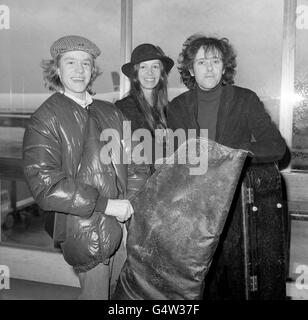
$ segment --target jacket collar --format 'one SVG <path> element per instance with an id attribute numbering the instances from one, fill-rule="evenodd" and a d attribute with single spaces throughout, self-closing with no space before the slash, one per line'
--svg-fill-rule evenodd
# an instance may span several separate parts
<path id="1" fill-rule="evenodd" d="M 82 107 L 85 108 L 91 104 L 92 104 L 93 100 L 91 95 L 87 92 L 86 91 L 86 96 L 85 100 L 82 100 L 77 98 L 70 94 L 66 92 L 63 93 L 63 94 L 78 104 Z"/>
<path id="2" fill-rule="evenodd" d="M 222 87 L 222 90 L 220 103 L 217 117 L 216 134 L 216 141 L 220 143 L 222 142 L 222 139 L 223 135 L 229 116 L 231 110 L 233 97 L 234 93 L 234 89 L 232 85 L 227 85 Z"/>

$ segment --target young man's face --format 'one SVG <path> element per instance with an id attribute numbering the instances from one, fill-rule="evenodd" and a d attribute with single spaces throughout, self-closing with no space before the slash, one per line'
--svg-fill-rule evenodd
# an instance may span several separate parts
<path id="1" fill-rule="evenodd" d="M 193 63 L 193 67 L 190 71 L 191 75 L 194 76 L 197 83 L 200 88 L 207 91 L 215 87 L 220 81 L 224 72 L 224 68 L 220 53 L 217 51 L 212 51 L 206 52 L 202 46 L 198 51 L 195 58 Z"/>
<path id="2" fill-rule="evenodd" d="M 59 63 L 58 72 L 62 84 L 63 84 L 65 92 L 70 94 L 79 99 L 85 99 L 86 90 L 91 78 L 91 76 L 93 65 L 93 57 L 89 53 L 82 51 L 70 51 L 64 53 L 61 58 Z"/>

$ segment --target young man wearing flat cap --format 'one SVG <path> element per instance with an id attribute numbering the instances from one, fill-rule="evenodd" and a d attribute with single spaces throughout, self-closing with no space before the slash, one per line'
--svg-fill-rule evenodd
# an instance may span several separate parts
<path id="1" fill-rule="evenodd" d="M 50 91 L 57 91 L 45 101 L 32 116 L 24 136 L 23 152 L 25 177 L 35 200 L 46 213 L 47 222 L 54 218 L 54 240 L 62 249 L 65 260 L 77 271 L 81 285 L 81 299 L 109 299 L 110 262 L 121 241 L 122 230 L 118 222 L 124 222 L 130 218 L 134 211 L 126 195 L 127 170 L 124 164 L 103 162 L 100 158 L 100 149 L 103 143 L 100 139 L 100 134 L 104 129 L 113 128 L 119 131 L 122 127 L 123 117 L 120 111 L 111 103 L 93 99 L 91 86 L 99 73 L 95 60 L 100 54 L 100 49 L 91 41 L 80 36 L 71 35 L 62 37 L 53 43 L 50 49 L 52 59 L 42 61 L 44 81 Z"/>

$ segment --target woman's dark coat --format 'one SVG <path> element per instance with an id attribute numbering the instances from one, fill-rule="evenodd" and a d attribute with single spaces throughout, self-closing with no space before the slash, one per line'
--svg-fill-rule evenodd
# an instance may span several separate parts
<path id="1" fill-rule="evenodd" d="M 136 170 L 142 170 L 147 173 L 149 177 L 152 171 L 153 174 L 154 170 L 155 152 L 155 143 L 152 131 L 143 113 L 139 107 L 138 108 L 138 103 L 136 99 L 131 95 L 129 95 L 118 101 L 114 104 L 120 109 L 127 121 L 130 121 L 132 134 L 139 129 L 144 129 L 148 130 L 151 134 L 152 138 L 152 148 L 151 163 L 147 165 L 143 164 L 136 165 Z"/>

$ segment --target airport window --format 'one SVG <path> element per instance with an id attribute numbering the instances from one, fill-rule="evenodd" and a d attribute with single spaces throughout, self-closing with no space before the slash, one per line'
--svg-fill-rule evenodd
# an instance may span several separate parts
<path id="1" fill-rule="evenodd" d="M 283 16 L 283 1 L 256 1 L 238 0 L 236 6 L 242 10 L 234 10 L 234 2 L 222 0 L 198 0 L 184 1 L 170 0 L 166 1 L 162 0 L 133 0 L 133 48 L 144 41 L 159 45 L 170 57 L 176 61 L 183 44 L 187 37 L 194 33 L 200 33 L 228 38 L 233 45 L 237 53 L 237 60 L 238 64 L 235 84 L 255 91 L 264 102 L 266 108 L 277 125 L 279 121 L 280 85 L 281 77 L 281 59 Z M 186 88 L 181 84 L 178 70 L 174 67 L 169 75 L 170 99 Z"/>

